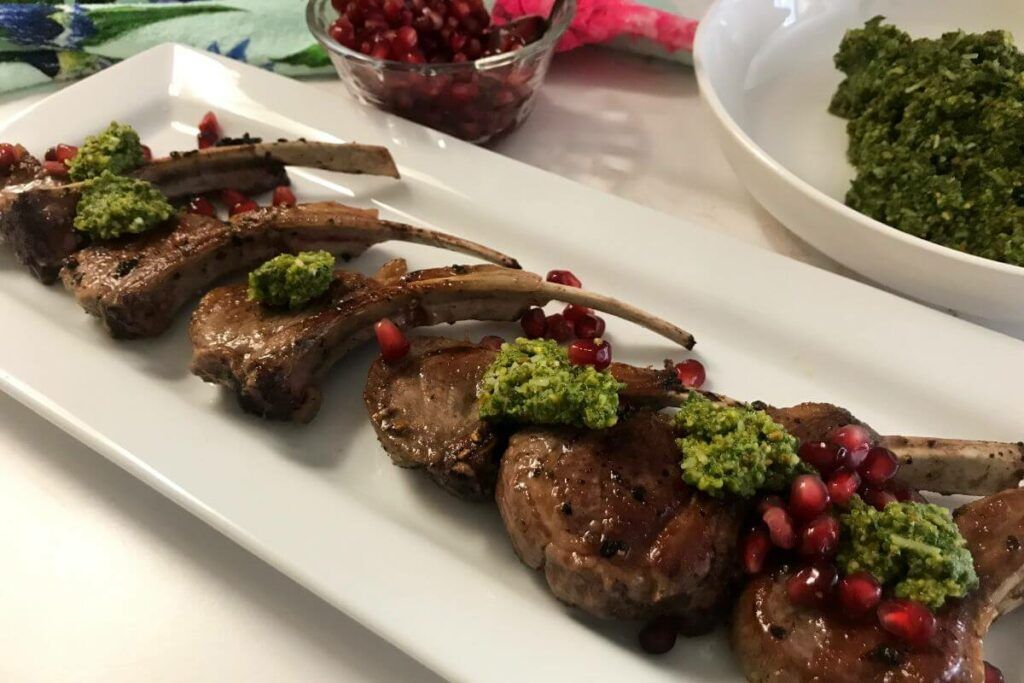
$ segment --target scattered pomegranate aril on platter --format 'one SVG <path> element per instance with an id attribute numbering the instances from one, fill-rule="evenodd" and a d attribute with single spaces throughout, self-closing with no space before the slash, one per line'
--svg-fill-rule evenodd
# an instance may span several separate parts
<path id="1" fill-rule="evenodd" d="M 741 563 L 745 574 L 754 575 L 762 572 L 772 547 L 772 543 L 767 530 L 759 526 L 750 531 L 744 538 L 741 547 Z"/>
<path id="2" fill-rule="evenodd" d="M 912 600 L 900 599 L 890 599 L 882 602 L 876 610 L 881 627 L 903 642 L 915 648 L 924 648 L 930 643 L 936 629 L 936 620 L 934 614 L 923 604 Z"/>
<path id="3" fill-rule="evenodd" d="M 215 208 L 212 202 L 201 196 L 196 196 L 191 199 L 187 206 L 187 212 L 211 217 L 215 215 Z"/>
<path id="4" fill-rule="evenodd" d="M 844 461 L 842 465 L 851 469 L 857 469 L 871 446 L 872 440 L 870 433 L 864 426 L 851 424 L 839 428 L 831 435 L 830 440 L 834 445 L 844 448 L 846 452 Z"/>
<path id="5" fill-rule="evenodd" d="M 68 169 L 64 163 L 57 161 L 44 161 L 40 163 L 44 172 L 53 177 L 60 178 L 67 177 L 68 173 Z"/>
<path id="6" fill-rule="evenodd" d="M 824 476 L 830 476 L 840 467 L 844 449 L 831 443 L 808 441 L 800 444 L 798 454 L 801 459 L 816 469 Z"/>
<path id="7" fill-rule="evenodd" d="M 410 349 L 410 342 L 402 330 L 389 319 L 385 318 L 375 324 L 374 329 L 382 359 L 389 364 L 402 359 L 407 355 Z"/>
<path id="8" fill-rule="evenodd" d="M 297 202 L 296 198 L 292 190 L 288 186 L 282 185 L 275 188 L 273 192 L 272 201 L 273 206 L 278 207 L 294 207 Z"/>
<path id="9" fill-rule="evenodd" d="M 545 337 L 556 341 L 560 343 L 567 341 L 573 337 L 574 333 L 572 324 L 561 314 L 556 313 L 546 317 L 546 328 Z"/>
<path id="10" fill-rule="evenodd" d="M 197 136 L 198 148 L 203 149 L 214 146 L 220 139 L 222 134 L 218 118 L 214 112 L 208 111 L 203 116 L 198 125 L 198 134 Z"/>
<path id="11" fill-rule="evenodd" d="M 810 474 L 804 474 L 796 477 L 791 484 L 789 498 L 788 511 L 795 519 L 804 521 L 812 519 L 823 513 L 827 508 L 830 502 L 830 496 L 827 486 L 819 476 Z"/>
<path id="12" fill-rule="evenodd" d="M 795 528 L 789 513 L 783 507 L 769 507 L 762 515 L 762 519 L 767 527 L 772 543 L 776 546 L 783 549 L 791 549 L 795 547 L 797 539 Z"/>
<path id="13" fill-rule="evenodd" d="M 895 454 L 887 448 L 877 446 L 870 449 L 857 471 L 865 483 L 871 486 L 880 487 L 893 478 L 899 469 L 899 461 Z"/>
<path id="14" fill-rule="evenodd" d="M 797 605 L 807 607 L 824 607 L 833 596 L 838 580 L 838 573 L 834 566 L 828 565 L 803 567 L 790 576 L 786 583 L 787 594 L 792 602 Z"/>
<path id="15" fill-rule="evenodd" d="M 867 504 L 881 511 L 890 503 L 897 502 L 897 498 L 891 492 L 865 485 L 861 489 L 859 495 Z"/>
<path id="16" fill-rule="evenodd" d="M 590 340 L 575 340 L 568 348 L 568 355 L 570 362 L 576 365 L 590 365 L 600 371 L 606 369 L 611 363 L 611 344 L 600 339 Z"/>
<path id="17" fill-rule="evenodd" d="M 838 585 L 838 599 L 844 615 L 857 619 L 874 613 L 881 600 L 882 594 L 882 587 L 872 574 L 865 572 L 856 572 L 842 578 Z"/>
<path id="18" fill-rule="evenodd" d="M 598 316 L 590 314 L 585 314 L 574 322 L 573 326 L 576 337 L 582 339 L 590 339 L 602 337 L 605 333 L 606 325 L 603 319 Z"/>
<path id="19" fill-rule="evenodd" d="M 0 143 L 0 169 L 7 170 L 16 163 L 18 159 L 14 145 L 7 143 Z"/>
<path id="20" fill-rule="evenodd" d="M 678 379 L 683 386 L 689 388 L 700 388 L 706 382 L 706 371 L 702 363 L 694 359 L 689 359 L 676 364 L 674 368 Z"/>
<path id="21" fill-rule="evenodd" d="M 563 310 L 562 314 L 566 319 L 575 324 L 579 320 L 585 316 L 593 314 L 591 308 L 575 304 L 568 304 Z"/>
<path id="22" fill-rule="evenodd" d="M 798 547 L 798 553 L 803 559 L 811 561 L 822 561 L 832 559 L 838 550 L 840 535 L 840 528 L 838 520 L 834 517 L 826 514 L 818 517 L 809 522 L 800 532 Z"/>
<path id="23" fill-rule="evenodd" d="M 827 484 L 830 498 L 833 504 L 842 507 L 847 507 L 853 497 L 857 492 L 861 485 L 861 478 L 855 471 L 841 470 L 832 475 Z"/>
<path id="24" fill-rule="evenodd" d="M 55 161 L 61 162 L 65 165 L 77 156 L 79 150 L 77 146 L 60 143 L 53 148 L 54 152 Z"/>
<path id="25" fill-rule="evenodd" d="M 547 273 L 546 280 L 549 282 L 576 288 L 582 288 L 582 283 L 571 271 L 565 270 L 552 270 Z"/>
<path id="26" fill-rule="evenodd" d="M 640 646 L 646 653 L 656 655 L 668 653 L 674 646 L 678 637 L 679 627 L 677 620 L 671 616 L 663 615 L 654 618 L 645 625 L 639 633 L 638 640 Z"/>
<path id="27" fill-rule="evenodd" d="M 527 310 L 522 316 L 520 320 L 520 324 L 527 338 L 532 339 L 542 338 L 545 335 L 547 327 L 547 321 L 543 310 L 535 307 Z"/>
<path id="28" fill-rule="evenodd" d="M 993 665 L 986 661 L 984 664 L 984 683 L 1005 683 L 1005 678 L 1001 670 Z"/>

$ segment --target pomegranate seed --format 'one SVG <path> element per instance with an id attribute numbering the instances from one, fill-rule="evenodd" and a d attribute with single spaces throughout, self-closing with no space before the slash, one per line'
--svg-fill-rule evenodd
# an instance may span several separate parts
<path id="1" fill-rule="evenodd" d="M 844 614 L 856 619 L 861 618 L 875 611 L 881 600 L 882 592 L 881 584 L 870 573 L 861 571 L 849 575 L 841 579 L 838 585 L 838 592 L 839 602 Z"/>
<path id="2" fill-rule="evenodd" d="M 282 185 L 274 189 L 272 201 L 273 206 L 295 207 L 296 203 L 296 198 L 291 189 L 288 186 Z"/>
<path id="3" fill-rule="evenodd" d="M 639 633 L 638 640 L 641 647 L 646 653 L 657 655 L 664 654 L 670 651 L 675 645 L 679 629 L 677 619 L 667 615 L 663 615 L 654 618 L 643 627 Z"/>
<path id="4" fill-rule="evenodd" d="M 233 216 L 249 212 L 254 211 L 260 208 L 257 202 L 251 199 L 248 199 L 229 208 L 229 216 Z"/>
<path id="5" fill-rule="evenodd" d="M 843 507 L 847 507 L 850 501 L 860 487 L 861 483 L 860 476 L 855 472 L 845 470 L 841 470 L 832 476 L 827 485 L 830 498 L 833 504 Z"/>
<path id="6" fill-rule="evenodd" d="M 892 493 L 888 491 L 867 486 L 863 486 L 859 493 L 864 502 L 881 511 L 889 504 L 898 501 Z"/>
<path id="7" fill-rule="evenodd" d="M 809 441 L 801 443 L 798 452 L 801 459 L 816 469 L 824 476 L 829 476 L 838 469 L 845 451 L 839 447 L 831 443 Z"/>
<path id="8" fill-rule="evenodd" d="M 565 307 L 562 314 L 565 318 L 574 324 L 586 315 L 592 314 L 592 309 L 587 307 L 574 304 L 570 304 Z"/>
<path id="9" fill-rule="evenodd" d="M 840 527 L 836 518 L 826 514 L 818 517 L 811 521 L 801 530 L 798 551 L 801 557 L 807 560 L 814 561 L 830 560 L 837 552 L 840 534 Z"/>
<path id="10" fill-rule="evenodd" d="M 828 488 L 818 475 L 805 474 L 794 478 L 790 488 L 788 511 L 793 517 L 799 520 L 807 520 L 812 519 L 823 513 L 830 503 Z"/>
<path id="11" fill-rule="evenodd" d="M 828 565 L 810 566 L 802 568 L 788 578 L 786 584 L 787 593 L 791 602 L 799 606 L 812 607 L 823 607 L 831 597 L 838 580 L 838 573 L 834 566 Z"/>
<path id="12" fill-rule="evenodd" d="M 376 323 L 374 328 L 382 359 L 388 363 L 393 363 L 405 357 L 410 349 L 410 343 L 403 331 L 389 319 L 385 318 Z"/>
<path id="13" fill-rule="evenodd" d="M 674 365 L 676 373 L 678 379 L 683 386 L 691 388 L 700 388 L 704 383 L 706 379 L 706 372 L 703 364 L 693 358 Z"/>
<path id="14" fill-rule="evenodd" d="M 767 526 L 772 543 L 776 546 L 785 549 L 792 549 L 796 544 L 796 535 L 792 520 L 786 510 L 781 507 L 770 507 L 762 514 L 762 518 Z"/>
<path id="15" fill-rule="evenodd" d="M 831 435 L 830 442 L 846 450 L 846 459 L 842 464 L 851 469 L 857 469 L 866 454 L 872 443 L 870 432 L 864 426 L 851 424 L 839 428 Z"/>
<path id="16" fill-rule="evenodd" d="M 53 177 L 62 178 L 68 176 L 68 169 L 62 162 L 56 161 L 43 161 L 41 164 L 43 170 L 49 175 Z"/>
<path id="17" fill-rule="evenodd" d="M 8 143 L 0 143 L 0 169 L 7 170 L 16 163 L 17 159 L 16 151 L 14 146 Z"/>
<path id="18" fill-rule="evenodd" d="M 66 164 L 77 156 L 78 152 L 78 147 L 76 146 L 64 144 L 58 144 L 54 149 L 56 161 Z"/>
<path id="19" fill-rule="evenodd" d="M 546 317 L 542 309 L 534 307 L 527 310 L 520 319 L 520 323 L 524 332 L 529 339 L 536 339 L 544 336 L 547 328 L 547 322 Z"/>
<path id="20" fill-rule="evenodd" d="M 206 149 L 215 145 L 219 138 L 214 133 L 200 132 L 197 137 L 198 149 Z"/>
<path id="21" fill-rule="evenodd" d="M 218 118 L 214 112 L 208 111 L 203 116 L 198 125 L 199 132 L 213 133 L 219 138 L 221 134 L 221 130 Z"/>
<path id="22" fill-rule="evenodd" d="M 927 501 L 920 492 L 903 483 L 897 482 L 890 482 L 886 489 L 900 502 L 907 502 L 926 503 Z"/>
<path id="23" fill-rule="evenodd" d="M 221 190 L 221 201 L 230 208 L 247 201 L 249 201 L 249 197 L 239 191 L 230 189 Z"/>
<path id="24" fill-rule="evenodd" d="M 566 320 L 562 314 L 555 313 L 546 317 L 546 338 L 552 339 L 560 343 L 567 341 L 573 337 L 573 326 Z"/>
<path id="25" fill-rule="evenodd" d="M 487 335 L 480 339 L 480 345 L 495 350 L 499 350 L 505 341 L 502 337 L 494 335 Z"/>
<path id="26" fill-rule="evenodd" d="M 576 288 L 582 288 L 582 283 L 571 271 L 565 270 L 550 270 L 545 279 L 550 282 Z"/>
<path id="27" fill-rule="evenodd" d="M 141 150 L 144 163 L 150 163 L 153 159 L 153 155 L 152 151 L 150 147 L 146 145 L 141 145 Z"/>
<path id="28" fill-rule="evenodd" d="M 401 26 L 396 33 L 396 40 L 407 50 L 411 49 L 417 45 L 418 41 L 418 35 L 415 29 L 411 26 Z"/>
<path id="29" fill-rule="evenodd" d="M 196 196 L 191 199 L 186 210 L 190 213 L 198 214 L 211 217 L 215 215 L 215 206 L 207 199 L 200 196 Z"/>
<path id="30" fill-rule="evenodd" d="M 912 600 L 900 599 L 891 599 L 882 602 L 876 610 L 881 627 L 905 643 L 917 648 L 922 648 L 928 645 L 936 631 L 936 620 L 931 611 L 924 604 Z"/>
<path id="31" fill-rule="evenodd" d="M 984 670 L 985 674 L 984 683 L 1005 683 L 1005 678 L 1000 669 L 986 661 L 984 664 Z"/>
<path id="32" fill-rule="evenodd" d="M 744 539 L 741 548 L 741 559 L 743 570 L 750 575 L 757 575 L 763 570 L 767 557 L 770 552 L 772 544 L 769 534 L 763 527 L 757 527 L 748 533 Z"/>
<path id="33" fill-rule="evenodd" d="M 575 321 L 574 326 L 575 336 L 581 339 L 591 339 L 603 336 L 606 328 L 604 320 L 597 316 L 588 314 Z"/>
<path id="34" fill-rule="evenodd" d="M 611 362 L 611 346 L 608 342 L 600 340 L 577 340 L 568 347 L 568 355 L 570 362 L 576 365 L 592 365 L 599 371 L 607 368 Z"/>
<path id="35" fill-rule="evenodd" d="M 47 149 L 44 155 L 44 161 L 57 161 L 56 150 L 56 145 Z"/>
<path id="36" fill-rule="evenodd" d="M 899 468 L 899 461 L 893 452 L 886 448 L 876 446 L 869 450 L 858 471 L 865 483 L 869 485 L 878 487 L 883 485 L 895 476 Z"/>

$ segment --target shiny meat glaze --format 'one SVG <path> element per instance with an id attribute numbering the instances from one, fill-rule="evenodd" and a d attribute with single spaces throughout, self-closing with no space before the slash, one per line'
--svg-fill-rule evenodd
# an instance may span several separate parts
<path id="1" fill-rule="evenodd" d="M 193 372 L 208 381 L 222 383 L 238 391 L 241 405 L 247 410 L 268 418 L 304 421 L 312 420 L 319 408 L 321 395 L 316 383 L 345 353 L 373 336 L 373 324 L 386 316 L 402 328 L 434 325 L 468 319 L 516 321 L 532 302 L 493 291 L 481 291 L 472 276 L 485 273 L 516 273 L 518 277 L 540 280 L 538 276 L 495 266 L 455 266 L 445 269 L 433 269 L 429 280 L 414 272 L 393 284 L 354 291 L 334 290 L 318 305 L 297 311 L 267 314 L 260 304 L 246 300 L 244 285 L 215 289 L 203 298 L 193 316 L 190 331 L 194 351 Z"/>
<path id="2" fill-rule="evenodd" d="M 493 362 L 497 351 L 476 344 L 439 337 L 417 337 L 412 339 L 410 354 L 397 363 L 387 364 L 379 357 L 370 368 L 364 393 L 364 399 L 371 422 L 384 449 L 397 466 L 424 469 L 435 482 L 454 495 L 467 500 L 487 500 L 492 499 L 499 461 L 506 437 L 489 422 L 480 419 L 476 388 L 487 367 Z"/>
<path id="3" fill-rule="evenodd" d="M 497 354 L 494 349 L 469 342 L 437 337 L 412 337 L 410 354 L 397 363 L 389 364 L 378 358 L 371 367 L 364 392 L 364 399 L 370 419 L 385 450 L 397 466 L 423 469 L 442 487 L 454 495 L 470 501 L 493 498 L 498 463 L 508 429 L 501 429 L 479 417 L 479 404 L 475 397 L 477 384 Z M 661 407 L 674 401 L 665 392 L 681 389 L 675 371 L 668 369 L 658 370 L 613 363 L 609 371 L 626 386 L 620 392 L 620 399 L 627 404 Z"/>
<path id="4" fill-rule="evenodd" d="M 663 614 L 677 615 L 690 631 L 702 630 L 712 625 L 736 575 L 738 534 L 743 512 L 734 502 L 718 502 L 697 492 L 681 481 L 678 452 L 669 423 L 652 411 L 641 410 L 625 416 L 615 427 L 601 431 L 532 427 L 513 434 L 501 464 L 496 500 L 517 555 L 530 567 L 542 569 L 554 595 L 566 603 L 603 618 L 638 619 Z"/>
<path id="5" fill-rule="evenodd" d="M 154 337 L 167 329 L 182 306 L 226 275 L 250 269 L 281 253 L 312 249 L 326 249 L 346 260 L 364 251 L 371 243 L 352 239 L 346 220 L 375 220 L 373 213 L 337 204 L 321 204 L 285 209 L 263 209 L 228 222 L 195 214 L 182 214 L 173 225 L 135 237 L 106 241 L 84 248 L 68 258 L 61 274 L 64 285 L 87 312 L 98 317 L 114 338 Z M 289 219 L 291 214 L 312 214 L 304 224 Z"/>

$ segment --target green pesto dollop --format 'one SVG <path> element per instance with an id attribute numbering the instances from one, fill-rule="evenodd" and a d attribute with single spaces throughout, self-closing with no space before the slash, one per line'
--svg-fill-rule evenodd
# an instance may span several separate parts
<path id="1" fill-rule="evenodd" d="M 917 600 L 936 610 L 950 597 L 963 597 L 978 584 L 972 557 L 948 509 L 931 504 L 909 502 L 888 504 L 880 511 L 855 497 L 849 512 L 840 517 L 842 532 L 837 561 L 843 572 L 868 571 L 884 584 L 891 585 L 897 597 Z"/>
<path id="2" fill-rule="evenodd" d="M 477 388 L 477 394 L 480 399 L 480 416 L 485 419 L 500 419 L 520 423 L 584 426 L 593 429 L 607 428 L 616 424 L 620 384 L 608 371 L 597 371 L 594 367 L 574 365 L 569 360 L 566 350 L 551 340 L 531 340 L 520 338 L 513 343 L 503 343 L 494 362 L 486 371 Z"/>
<path id="3" fill-rule="evenodd" d="M 745 406 L 726 406 L 715 403 L 695 391 L 689 395 L 674 417 L 674 425 L 680 436 L 676 442 L 682 453 L 681 467 L 684 481 L 715 497 L 728 493 L 742 497 L 751 497 L 762 491 L 777 491 L 787 487 L 794 477 L 809 470 L 797 454 L 798 441 L 764 412 Z"/>
<path id="4" fill-rule="evenodd" d="M 105 170 L 115 174 L 124 174 L 142 165 L 144 159 L 139 135 L 130 125 L 111 122 L 103 132 L 86 138 L 75 157 L 68 164 L 68 173 L 73 180 L 81 181 L 100 176 Z"/>
<path id="5" fill-rule="evenodd" d="M 847 205 L 907 233 L 957 250 L 1016 265 L 1024 265 L 1024 88 L 1024 57 L 1004 30 L 975 34 L 952 32 L 935 39 L 915 39 L 877 16 L 862 28 L 846 32 L 834 62 L 846 76 L 831 101 L 830 112 L 848 120 L 848 157 L 857 172 L 846 196 Z"/>
<path id="6" fill-rule="evenodd" d="M 101 175 L 84 182 L 73 223 L 76 230 L 89 233 L 96 238 L 112 238 L 127 234 L 143 232 L 170 218 L 174 214 L 174 210 L 165 197 L 151 184 L 142 180 L 115 175 L 109 171 L 104 171 Z"/>
<path id="7" fill-rule="evenodd" d="M 325 251 L 312 251 L 293 254 L 282 254 L 267 261 L 249 274 L 248 298 L 272 306 L 297 309 L 326 292 L 330 285 L 336 257 Z"/>

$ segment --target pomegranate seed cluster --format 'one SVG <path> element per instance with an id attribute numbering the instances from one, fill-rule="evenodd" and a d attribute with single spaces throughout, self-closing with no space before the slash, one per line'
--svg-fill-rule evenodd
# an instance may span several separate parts
<path id="1" fill-rule="evenodd" d="M 515 127 L 528 114 L 535 92 L 547 68 L 550 52 L 543 51 L 501 64 L 476 63 L 481 58 L 514 52 L 540 37 L 544 21 L 528 22 L 515 29 L 492 25 L 490 15 L 480 0 L 331 0 L 338 16 L 326 30 L 334 41 L 348 49 L 381 61 L 371 64 L 342 54 L 336 57 L 340 72 L 359 99 L 436 129 L 473 142 L 484 142 Z M 461 68 L 431 69 L 438 64 L 465 66 Z M 386 62 L 424 66 L 420 69 L 401 67 Z"/>
<path id="2" fill-rule="evenodd" d="M 909 647 L 925 647 L 930 641 L 936 629 L 935 617 L 926 605 L 910 600 L 884 597 L 882 582 L 864 570 L 842 575 L 836 564 L 842 530 L 838 516 L 850 508 L 854 494 L 858 495 L 868 504 L 879 510 L 896 501 L 924 502 L 919 493 L 893 481 L 900 465 L 894 453 L 873 442 L 870 432 L 860 425 L 846 425 L 834 431 L 827 442 L 803 442 L 798 451 L 802 460 L 818 472 L 799 475 L 792 482 L 786 497 L 771 495 L 760 500 L 756 509 L 758 520 L 742 541 L 741 560 L 743 570 L 750 575 L 762 574 L 774 553 L 782 561 L 795 562 L 795 570 L 788 578 L 786 588 L 791 601 L 800 606 L 821 609 L 835 609 L 849 619 L 876 619 L 883 628 Z"/>

